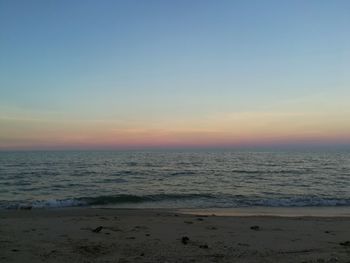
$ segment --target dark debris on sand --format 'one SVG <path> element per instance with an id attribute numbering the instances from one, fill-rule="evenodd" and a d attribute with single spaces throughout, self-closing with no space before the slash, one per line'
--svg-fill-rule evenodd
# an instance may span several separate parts
<path id="1" fill-rule="evenodd" d="M 350 241 L 347 241 L 343 242 L 338 243 L 342 246 L 350 247 Z"/>
<path id="2" fill-rule="evenodd" d="M 199 248 L 206 249 L 207 249 L 210 247 L 206 244 L 202 245 L 200 245 Z"/>
<path id="3" fill-rule="evenodd" d="M 185 236 L 183 236 L 181 240 L 182 243 L 186 245 L 189 241 L 190 240 L 189 237 Z"/>
<path id="4" fill-rule="evenodd" d="M 100 226 L 92 230 L 92 232 L 97 233 L 99 233 L 103 228 L 103 226 Z"/>

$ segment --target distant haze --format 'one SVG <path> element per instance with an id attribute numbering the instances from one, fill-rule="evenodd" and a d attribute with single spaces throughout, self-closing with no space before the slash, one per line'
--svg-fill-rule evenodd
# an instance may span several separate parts
<path id="1" fill-rule="evenodd" d="M 75 149 L 241 148 L 278 147 L 350 147 L 350 1 L 333 0 L 285 1 L 209 1 L 202 0 L 152 1 L 94 1 L 0 0 L 0 150 Z"/>

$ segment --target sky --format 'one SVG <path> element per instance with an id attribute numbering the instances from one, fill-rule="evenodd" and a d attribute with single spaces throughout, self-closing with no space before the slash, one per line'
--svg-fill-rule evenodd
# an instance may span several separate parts
<path id="1" fill-rule="evenodd" d="M 220 148 L 299 146 L 350 146 L 350 0 L 241 1 L 183 0 L 147 0 L 100 0 L 59 0 L 0 0 L 0 150 L 81 149 L 199 148 L 213 147 Z"/>

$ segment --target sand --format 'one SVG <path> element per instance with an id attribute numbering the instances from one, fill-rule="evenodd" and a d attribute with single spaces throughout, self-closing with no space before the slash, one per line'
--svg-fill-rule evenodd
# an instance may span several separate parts
<path id="1" fill-rule="evenodd" d="M 219 216 L 191 214 L 181 214 L 175 211 L 165 210 L 139 209 L 109 209 L 76 208 L 72 209 L 38 209 L 19 211 L 0 211 L 0 262 L 136 262 L 275 262 L 350 262 L 350 235 L 350 217 L 299 217 L 253 216 Z"/>

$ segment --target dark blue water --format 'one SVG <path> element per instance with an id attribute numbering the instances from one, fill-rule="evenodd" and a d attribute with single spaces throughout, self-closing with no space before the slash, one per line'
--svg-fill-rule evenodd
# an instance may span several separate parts
<path id="1" fill-rule="evenodd" d="M 14 208 L 24 205 L 39 207 L 88 206 L 206 208 L 219 207 L 276 206 L 286 207 L 301 206 L 350 206 L 350 152 L 315 153 L 281 152 L 216 152 L 36 152 L 0 153 L 0 208 Z"/>

